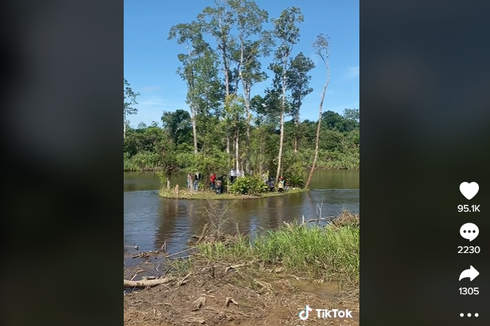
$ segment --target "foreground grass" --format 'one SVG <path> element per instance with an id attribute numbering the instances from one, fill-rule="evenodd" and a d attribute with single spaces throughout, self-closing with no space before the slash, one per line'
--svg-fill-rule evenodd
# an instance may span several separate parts
<path id="1" fill-rule="evenodd" d="M 198 268 L 204 264 L 226 264 L 230 266 L 240 266 L 247 265 L 249 271 L 258 275 L 260 269 L 266 268 L 274 270 L 280 270 L 287 274 L 326 280 L 326 281 L 341 280 L 354 285 L 359 285 L 359 215 L 342 213 L 336 220 L 326 226 L 310 225 L 296 223 L 288 224 L 277 230 L 270 231 L 253 239 L 242 236 L 225 238 L 219 241 L 205 241 L 196 246 L 197 252 L 189 259 L 176 261 L 173 270 L 182 273 L 186 273 L 194 268 Z"/>
<path id="2" fill-rule="evenodd" d="M 177 196 L 174 191 L 175 190 L 161 189 L 159 192 L 159 196 L 163 198 L 176 199 L 186 199 L 209 200 L 222 200 L 245 199 L 252 199 L 273 197 L 278 196 L 282 196 L 290 194 L 306 192 L 308 189 L 295 188 L 297 189 L 289 189 L 288 191 L 280 192 L 266 192 L 259 195 L 254 196 L 246 195 L 241 195 L 230 193 L 216 194 L 215 192 L 202 190 L 198 192 L 190 192 L 186 190 L 180 190 Z"/>

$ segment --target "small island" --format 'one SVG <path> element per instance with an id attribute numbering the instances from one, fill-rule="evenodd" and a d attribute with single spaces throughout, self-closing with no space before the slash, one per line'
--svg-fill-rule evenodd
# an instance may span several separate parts
<path id="1" fill-rule="evenodd" d="M 225 200 L 248 199 L 255 199 L 273 197 L 288 195 L 298 193 L 306 192 L 310 189 L 298 188 L 293 188 L 289 190 L 282 192 L 266 192 L 254 195 L 242 194 L 227 193 L 217 194 L 210 190 L 203 190 L 199 192 L 190 192 L 186 190 L 181 190 L 177 193 L 173 190 L 161 189 L 159 192 L 159 196 L 163 198 L 172 199 L 183 199 L 206 200 Z"/>
<path id="2" fill-rule="evenodd" d="M 245 176 L 241 170 L 230 170 L 230 176 L 223 174 L 218 178 L 214 172 L 204 176 L 198 173 L 187 173 L 187 187 L 182 187 L 178 184 L 172 187 L 165 176 L 161 175 L 162 186 L 163 185 L 159 192 L 159 197 L 170 199 L 220 200 L 255 199 L 273 197 L 305 192 L 309 190 L 307 187 L 299 187 L 302 182 L 297 182 L 297 180 L 289 180 L 281 176 L 275 183 L 275 177 L 270 177 L 264 173 L 260 178 L 252 174 Z"/>

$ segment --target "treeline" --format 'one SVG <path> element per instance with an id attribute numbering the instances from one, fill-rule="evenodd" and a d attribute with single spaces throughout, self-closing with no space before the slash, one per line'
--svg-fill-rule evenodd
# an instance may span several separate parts
<path id="1" fill-rule="evenodd" d="M 125 170 L 161 169 L 164 176 L 168 179 L 183 168 L 190 168 L 205 174 L 214 173 L 226 173 L 232 169 L 255 172 L 259 175 L 268 170 L 277 179 L 281 175 L 302 179 L 306 178 L 304 168 L 311 167 L 342 169 L 354 169 L 359 167 L 359 109 L 346 109 L 343 115 L 330 111 L 322 113 L 322 106 L 329 80 L 330 71 L 328 62 L 329 36 L 319 33 L 312 47 L 326 67 L 326 80 L 319 107 L 318 121 L 300 121 L 303 98 L 314 90 L 309 85 L 310 71 L 316 68 L 314 62 L 301 52 L 294 54 L 294 46 L 300 42 L 300 24 L 305 20 L 299 7 L 289 7 L 283 10 L 277 18 L 270 18 L 268 12 L 260 8 L 253 0 L 223 0 L 203 9 L 192 22 L 179 24 L 171 28 L 168 39 L 177 41 L 185 51 L 177 56 L 181 64 L 176 70 L 187 86 L 187 103 L 190 111 L 164 112 L 162 118 L 163 128 L 159 128 L 157 122 L 150 126 L 140 125 L 136 130 L 125 126 L 124 157 Z M 125 94 L 124 117 L 137 112 L 134 107 L 138 94 L 131 89 L 129 82 L 125 81 Z M 263 82 L 270 82 L 263 95 L 251 96 L 254 86 Z M 270 63 L 266 71 L 261 66 L 267 59 Z M 263 27 L 272 22 L 270 30 Z M 312 178 L 310 173 L 306 186 Z"/>
<path id="2" fill-rule="evenodd" d="M 174 145 L 170 154 L 174 156 L 175 165 L 178 169 L 193 171 L 200 165 L 208 165 L 209 171 L 226 172 L 234 165 L 229 165 L 231 160 L 226 153 L 224 146 L 209 155 L 198 155 L 196 163 L 193 147 L 192 127 L 189 112 L 182 110 L 178 110 L 174 112 L 166 112 L 162 117 L 164 129 L 156 122 L 149 126 L 141 122 L 137 128 L 127 127 L 124 142 L 124 171 L 133 171 L 157 170 L 162 168 L 161 145 L 166 142 Z M 343 115 L 328 110 L 322 114 L 322 123 L 320 132 L 318 168 L 333 169 L 359 169 L 359 122 L 351 112 L 358 114 L 358 110 L 352 110 L 346 109 Z M 304 169 L 310 167 L 314 151 L 317 121 L 303 120 L 299 125 L 300 134 L 296 154 L 294 150 L 294 121 L 285 122 L 285 140 L 284 163 L 286 172 L 296 165 Z M 261 171 L 275 171 L 278 149 L 279 129 L 272 125 L 264 124 L 251 126 L 251 156 L 252 166 L 257 173 Z M 224 142 L 220 137 L 220 133 L 217 129 L 213 143 Z M 199 148 L 203 148 L 205 144 L 198 142 Z M 199 162 L 199 158 L 205 158 L 204 162 Z"/>

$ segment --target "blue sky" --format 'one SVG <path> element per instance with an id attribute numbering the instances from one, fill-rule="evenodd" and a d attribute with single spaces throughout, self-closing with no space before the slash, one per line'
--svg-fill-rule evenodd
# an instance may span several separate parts
<path id="1" fill-rule="evenodd" d="M 135 127 L 141 122 L 149 125 L 154 121 L 161 125 L 162 111 L 189 110 L 185 102 L 187 89 L 185 83 L 176 72 L 180 64 L 176 55 L 185 52 L 185 48 L 174 40 L 167 40 L 170 28 L 176 24 L 191 22 L 208 5 L 214 6 L 214 0 L 196 0 L 174 1 L 152 0 L 141 1 L 133 0 L 124 0 L 124 75 L 135 91 L 140 93 L 137 99 L 138 114 L 129 116 L 130 126 Z M 310 82 L 313 92 L 304 98 L 301 112 L 301 119 L 317 120 L 320 97 L 326 78 L 326 69 L 320 59 L 314 54 L 311 45 L 319 33 L 324 33 L 330 36 L 330 81 L 323 106 L 324 111 L 331 110 L 342 114 L 345 108 L 359 108 L 359 2 L 350 0 L 300 1 L 285 0 L 256 0 L 257 6 L 268 11 L 270 19 L 278 17 L 283 9 L 292 6 L 300 6 L 305 20 L 300 26 L 300 42 L 294 47 L 292 57 L 301 52 L 315 61 L 316 67 L 310 73 L 312 77 Z M 271 84 L 270 79 L 253 86 L 252 95 L 264 95 L 264 89 Z M 264 58 L 262 68 L 272 77 L 272 73 L 267 68 L 271 58 Z"/>

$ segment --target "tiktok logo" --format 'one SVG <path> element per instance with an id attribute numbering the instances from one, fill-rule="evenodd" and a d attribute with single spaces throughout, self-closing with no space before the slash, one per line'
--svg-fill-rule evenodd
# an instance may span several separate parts
<path id="1" fill-rule="evenodd" d="M 307 320 L 309 316 L 309 312 L 313 310 L 313 309 L 308 306 L 310 305 L 306 305 L 305 310 L 302 310 L 299 314 L 299 318 L 304 321 L 305 320 Z"/>

